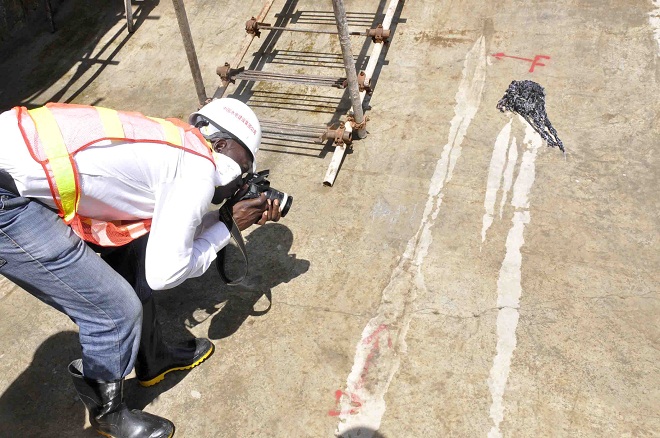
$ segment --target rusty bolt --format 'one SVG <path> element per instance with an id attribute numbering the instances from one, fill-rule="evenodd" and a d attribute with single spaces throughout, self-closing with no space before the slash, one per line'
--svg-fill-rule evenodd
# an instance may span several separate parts
<path id="1" fill-rule="evenodd" d="M 366 79 L 366 75 L 364 71 L 361 71 L 358 75 L 357 79 L 358 79 L 359 92 L 366 91 L 367 95 L 371 95 L 373 91 L 372 91 L 371 87 L 367 84 L 365 84 Z"/>
<path id="2" fill-rule="evenodd" d="M 366 128 L 369 117 L 365 115 L 363 120 L 361 123 L 357 123 L 353 115 L 348 115 L 347 117 L 347 121 L 351 126 L 353 131 L 359 131 Z"/>
<path id="3" fill-rule="evenodd" d="M 245 70 L 244 66 L 238 69 L 232 69 L 229 63 L 226 62 L 223 66 L 218 66 L 216 69 L 216 73 L 221 79 L 225 86 L 229 83 L 235 83 L 235 77 L 240 73 Z"/>
<path id="4" fill-rule="evenodd" d="M 246 22 L 245 31 L 249 34 L 255 35 L 256 37 L 260 37 L 261 33 L 259 30 L 259 24 L 261 23 L 257 22 L 257 21 L 255 17 L 251 17 L 251 19 Z"/>
<path id="5" fill-rule="evenodd" d="M 352 133 L 345 130 L 345 125 L 342 121 L 337 128 L 328 127 L 325 133 L 323 133 L 320 139 L 320 142 L 323 143 L 330 139 L 333 139 L 333 143 L 337 146 L 340 146 L 345 144 L 350 145 L 352 142 Z"/>
<path id="6" fill-rule="evenodd" d="M 259 38 L 261 34 L 260 28 L 264 27 L 268 28 L 272 27 L 270 23 L 258 22 L 255 17 L 251 17 L 251 19 L 247 21 L 245 29 L 248 34 L 254 35 Z"/>
<path id="7" fill-rule="evenodd" d="M 367 29 L 366 32 L 367 36 L 371 37 L 374 43 L 387 43 L 390 36 L 390 29 L 383 29 L 382 24 L 380 24 L 374 29 Z"/>
<path id="8" fill-rule="evenodd" d="M 345 131 L 345 127 L 343 124 L 340 129 L 336 131 L 334 144 L 339 145 L 347 144 L 351 144 L 352 142 L 352 132 L 347 132 Z"/>
<path id="9" fill-rule="evenodd" d="M 220 77 L 223 82 L 228 82 L 229 80 L 229 75 L 231 68 L 230 64 L 227 62 L 222 66 L 218 66 L 216 70 L 216 74 Z"/>

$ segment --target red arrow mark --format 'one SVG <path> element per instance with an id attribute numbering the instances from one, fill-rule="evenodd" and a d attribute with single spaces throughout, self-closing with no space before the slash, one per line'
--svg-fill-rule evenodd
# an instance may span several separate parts
<path id="1" fill-rule="evenodd" d="M 538 66 L 545 66 L 545 64 L 538 62 L 541 59 L 550 59 L 550 57 L 549 56 L 541 55 L 536 55 L 534 59 L 530 68 L 529 72 L 533 72 L 535 67 Z"/>
<path id="2" fill-rule="evenodd" d="M 538 61 L 544 59 L 550 59 L 550 56 L 541 55 L 537 55 L 532 59 L 524 58 L 515 56 L 507 55 L 502 52 L 491 55 L 499 60 L 506 57 L 508 58 L 520 60 L 530 62 L 531 66 L 529 72 L 534 72 L 535 67 L 540 66 L 544 66 L 546 65 Z"/>

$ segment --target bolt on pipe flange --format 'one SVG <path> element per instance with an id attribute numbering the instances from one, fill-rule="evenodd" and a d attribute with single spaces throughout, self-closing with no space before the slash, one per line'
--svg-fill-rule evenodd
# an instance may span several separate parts
<path id="1" fill-rule="evenodd" d="M 366 29 L 366 35 L 372 38 L 373 43 L 383 43 L 388 44 L 390 35 L 390 30 L 383 28 L 382 24 L 379 24 L 376 28 L 372 29 Z"/>

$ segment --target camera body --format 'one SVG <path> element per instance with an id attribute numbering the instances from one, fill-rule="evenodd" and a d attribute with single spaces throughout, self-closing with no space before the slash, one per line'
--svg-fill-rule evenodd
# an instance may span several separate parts
<path id="1" fill-rule="evenodd" d="M 270 186 L 270 181 L 266 180 L 269 175 L 269 170 L 264 170 L 253 174 L 246 183 L 248 186 L 248 191 L 239 199 L 242 200 L 258 198 L 262 193 L 265 194 L 266 198 L 272 201 L 279 200 L 279 208 L 282 217 L 286 216 L 293 202 L 293 196 L 275 189 Z"/>

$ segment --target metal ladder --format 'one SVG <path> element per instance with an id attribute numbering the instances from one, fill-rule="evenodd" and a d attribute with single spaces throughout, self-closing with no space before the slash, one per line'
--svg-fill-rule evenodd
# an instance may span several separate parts
<path id="1" fill-rule="evenodd" d="M 347 89 L 352 108 L 346 116 L 344 121 L 340 121 L 337 126 L 322 126 L 287 123 L 269 120 L 261 120 L 263 136 L 284 140 L 297 137 L 316 138 L 321 144 L 333 143 L 335 147 L 330 164 L 323 180 L 324 185 L 329 186 L 333 185 L 345 154 L 354 137 L 363 138 L 367 136 L 366 125 L 368 118 L 364 115 L 363 104 L 366 95 L 371 93 L 371 80 L 384 46 L 389 41 L 391 25 L 400 0 L 390 0 L 382 23 L 374 28 L 359 32 L 349 32 L 347 14 L 342 0 L 332 0 L 334 21 L 338 31 L 332 31 L 309 28 L 295 28 L 283 26 L 276 26 L 263 22 L 275 0 L 267 0 L 259 14 L 246 22 L 246 37 L 242 46 L 234 60 L 218 67 L 216 71 L 222 82 L 211 99 L 221 98 L 226 95 L 229 85 L 237 81 L 260 82 L 285 82 L 298 85 L 312 85 Z M 336 34 L 339 38 L 345 73 L 344 77 L 269 72 L 261 70 L 250 70 L 240 66 L 254 38 L 260 36 L 262 31 L 269 31 Z M 178 21 L 196 88 L 200 105 L 208 101 L 202 80 L 182 0 L 173 0 Z M 355 59 L 352 52 L 350 37 L 359 35 L 371 38 L 374 46 L 366 68 L 358 74 L 356 70 Z M 313 11 L 323 15 L 323 11 Z"/>

